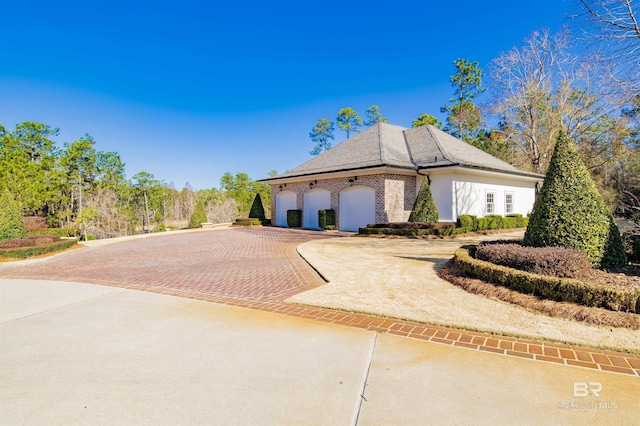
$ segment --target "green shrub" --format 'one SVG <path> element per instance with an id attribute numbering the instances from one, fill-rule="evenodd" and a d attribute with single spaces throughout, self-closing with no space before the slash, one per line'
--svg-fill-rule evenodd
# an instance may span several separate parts
<path id="1" fill-rule="evenodd" d="M 303 226 L 302 225 L 302 210 L 296 209 L 298 210 L 287 210 L 287 226 L 291 228 L 295 228 Z"/>
<path id="2" fill-rule="evenodd" d="M 248 217 L 251 218 L 256 218 L 261 220 L 265 219 L 265 213 L 263 204 L 259 193 L 257 193 L 254 199 L 251 207 L 250 212 Z"/>
<path id="3" fill-rule="evenodd" d="M 455 264 L 467 275 L 524 293 L 551 300 L 569 302 L 591 307 L 605 308 L 610 310 L 636 313 L 640 313 L 640 288 L 623 288 L 611 285 L 593 285 L 576 279 L 552 277 L 534 274 L 476 259 L 471 256 L 468 246 L 456 250 L 454 257 Z"/>
<path id="4" fill-rule="evenodd" d="M 424 178 L 422 183 L 412 210 L 409 218 L 409 222 L 437 223 L 439 218 L 437 207 L 433 199 L 429 183 L 428 178 Z"/>
<path id="5" fill-rule="evenodd" d="M 188 228 L 200 228 L 202 223 L 207 223 L 208 219 L 206 215 L 205 206 L 204 201 L 198 201 L 195 206 L 194 210 L 190 218 Z"/>
<path id="6" fill-rule="evenodd" d="M 543 186 L 536 200 L 524 238 L 524 245 L 536 247 L 554 246 L 578 249 L 585 252 L 594 267 L 606 269 L 622 266 L 627 263 L 619 231 L 612 217 L 610 210 L 599 193 L 588 171 L 574 146 L 566 135 L 561 133 L 558 138 Z"/>
<path id="7" fill-rule="evenodd" d="M 502 227 L 503 229 L 507 229 L 516 228 L 517 226 L 517 218 L 513 217 L 505 217 L 503 218 L 502 219 Z"/>
<path id="8" fill-rule="evenodd" d="M 477 218 L 476 220 L 477 224 L 475 228 L 475 230 L 479 231 L 483 231 L 488 229 L 488 219 L 484 218 Z"/>
<path id="9" fill-rule="evenodd" d="M 232 226 L 261 226 L 263 221 L 257 218 L 237 218 L 239 219 L 235 219 L 234 224 L 233 222 Z"/>
<path id="10" fill-rule="evenodd" d="M 528 218 L 527 217 L 523 217 L 523 216 L 524 215 L 512 213 L 514 214 L 509 214 L 504 218 L 515 218 L 516 222 L 516 223 L 515 227 L 519 228 L 523 228 L 527 226 L 528 222 Z"/>
<path id="11" fill-rule="evenodd" d="M 318 219 L 319 227 L 326 230 L 335 229 L 336 224 L 336 220 L 335 211 L 332 209 L 327 209 L 323 210 L 318 210 Z"/>
<path id="12" fill-rule="evenodd" d="M 458 227 L 473 230 L 477 224 L 477 217 L 472 215 L 460 215 L 457 222 L 458 226 Z"/>
<path id="13" fill-rule="evenodd" d="M 16 248 L 0 249 L 0 257 L 8 258 L 23 259 L 48 253 L 65 250 L 77 244 L 77 240 L 73 239 L 68 240 L 63 240 L 49 244 L 27 247 Z"/>
<path id="14" fill-rule="evenodd" d="M 484 217 L 487 221 L 487 229 L 492 230 L 498 229 L 502 229 L 503 225 L 502 220 L 503 220 L 502 216 L 496 215 L 488 215 Z"/>
<path id="15" fill-rule="evenodd" d="M 12 239 L 22 238 L 26 236 L 26 231 L 20 212 L 20 208 L 18 203 L 14 199 L 7 189 L 5 189 L 0 196 L 0 241 Z"/>

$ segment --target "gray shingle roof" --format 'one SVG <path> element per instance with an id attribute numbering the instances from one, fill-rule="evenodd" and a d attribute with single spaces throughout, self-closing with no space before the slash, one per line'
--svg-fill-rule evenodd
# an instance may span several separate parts
<path id="1" fill-rule="evenodd" d="M 383 166 L 407 169 L 425 169 L 437 167 L 457 166 L 482 169 L 535 177 L 541 176 L 523 171 L 493 156 L 462 141 L 431 125 L 411 129 L 385 123 L 379 123 L 287 172 L 266 180 L 294 177 L 341 171 L 356 170 Z"/>

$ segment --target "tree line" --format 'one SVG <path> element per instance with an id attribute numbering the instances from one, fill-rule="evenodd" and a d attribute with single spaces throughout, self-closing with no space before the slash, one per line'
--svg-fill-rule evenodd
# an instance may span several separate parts
<path id="1" fill-rule="evenodd" d="M 50 227 L 69 227 L 102 238 L 163 230 L 167 228 L 183 228 L 187 226 L 197 204 L 202 204 L 208 221 L 215 223 L 228 222 L 239 216 L 247 216 L 255 194 L 259 193 L 268 210 L 270 203 L 270 190 L 268 185 L 254 181 L 245 173 L 232 174 L 228 172 L 221 177 L 220 187 L 195 191 L 187 182 L 181 190 L 156 178 L 149 171 L 140 171 L 127 180 L 125 173 L 125 165 L 117 152 L 103 152 L 96 149 L 96 141 L 88 134 L 60 147 L 51 139 L 59 134 L 59 129 L 43 123 L 23 122 L 10 131 L 0 124 L 0 192 L 8 191 L 18 204 L 22 215 L 44 217 Z"/>
<path id="2" fill-rule="evenodd" d="M 577 148 L 605 200 L 615 209 L 617 215 L 640 221 L 640 27 L 636 21 L 637 11 L 630 0 L 580 0 L 581 11 L 572 22 L 572 28 L 566 27 L 554 34 L 547 30 L 535 31 L 520 44 L 503 53 L 488 64 L 488 79 L 479 63 L 460 58 L 454 61 L 454 73 L 450 78 L 454 96 L 439 110 L 447 116 L 443 124 L 433 115 L 423 113 L 413 121 L 412 126 L 434 125 L 479 148 L 524 170 L 545 174 L 559 133 L 566 134 Z M 310 137 L 315 146 L 311 154 L 316 155 L 329 148 L 334 137 L 334 122 L 322 117 L 311 131 Z M 336 119 L 339 127 L 349 135 L 362 127 L 363 121 L 352 108 L 339 110 Z M 368 126 L 383 120 L 378 107 L 374 106 L 367 110 L 367 117 L 374 108 L 377 119 L 367 120 Z"/>

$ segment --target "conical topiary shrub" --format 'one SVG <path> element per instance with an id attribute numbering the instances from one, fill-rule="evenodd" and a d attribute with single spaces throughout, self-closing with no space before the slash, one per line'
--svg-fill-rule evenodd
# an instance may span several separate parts
<path id="1" fill-rule="evenodd" d="M 265 213 L 263 204 L 261 200 L 261 197 L 259 193 L 257 193 L 252 204 L 248 218 L 256 218 L 261 220 L 261 221 L 265 219 Z"/>
<path id="2" fill-rule="evenodd" d="M 205 209 L 205 205 L 203 201 L 198 201 L 195 206 L 194 210 L 190 218 L 189 228 L 196 228 L 201 227 L 202 223 L 208 222 L 208 220 Z"/>
<path id="3" fill-rule="evenodd" d="M 22 219 L 19 205 L 13 198 L 9 191 L 5 189 L 0 196 L 0 241 L 5 241 L 3 240 L 22 238 L 26 236 L 25 228 Z"/>
<path id="4" fill-rule="evenodd" d="M 552 246 L 578 249 L 585 252 L 594 267 L 606 269 L 625 265 L 626 259 L 619 231 L 612 217 L 610 209 L 603 200 L 578 153 L 568 137 L 562 133 L 558 137 L 553 155 L 541 190 L 536 200 L 523 241 L 524 246 L 543 247 Z"/>
<path id="5" fill-rule="evenodd" d="M 439 218 L 439 214 L 435 203 L 432 196 L 428 179 L 424 179 L 422 183 L 409 218 L 409 222 L 437 223 Z"/>

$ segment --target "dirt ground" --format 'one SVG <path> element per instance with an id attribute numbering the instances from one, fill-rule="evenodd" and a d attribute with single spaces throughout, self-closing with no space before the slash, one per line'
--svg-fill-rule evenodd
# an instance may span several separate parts
<path id="1" fill-rule="evenodd" d="M 429 323 L 466 328 L 539 339 L 546 339 L 591 346 L 627 350 L 640 351 L 640 332 L 631 329 L 596 326 L 534 313 L 514 305 L 472 294 L 438 277 L 438 271 L 460 246 L 490 239 L 522 238 L 522 231 L 469 238 L 435 240 L 368 238 L 336 238 L 307 242 L 298 247 L 299 253 L 329 281 L 326 285 L 291 297 L 288 302 L 368 313 Z"/>

